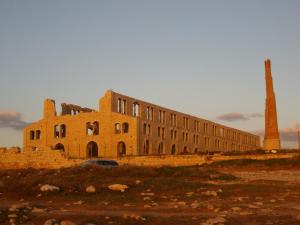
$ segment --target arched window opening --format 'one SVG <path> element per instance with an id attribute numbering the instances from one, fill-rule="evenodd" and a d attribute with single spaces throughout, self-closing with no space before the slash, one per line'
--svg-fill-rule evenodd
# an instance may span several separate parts
<path id="1" fill-rule="evenodd" d="M 86 135 L 88 136 L 92 136 L 93 134 L 93 127 L 90 122 L 87 122 L 86 125 Z"/>
<path id="2" fill-rule="evenodd" d="M 128 133 L 129 131 L 129 124 L 127 122 L 122 124 L 123 132 L 124 133 Z"/>
<path id="3" fill-rule="evenodd" d="M 171 154 L 174 155 L 176 154 L 176 145 L 174 144 L 172 145 Z"/>
<path id="4" fill-rule="evenodd" d="M 116 123 L 115 126 L 115 133 L 117 134 L 121 133 L 121 127 L 120 123 Z"/>
<path id="5" fill-rule="evenodd" d="M 66 126 L 67 125 L 63 124 L 60 126 L 61 135 L 62 139 L 64 137 L 66 137 Z"/>
<path id="6" fill-rule="evenodd" d="M 41 132 L 42 131 L 38 130 L 36 132 L 36 139 L 39 140 L 41 136 Z"/>
<path id="7" fill-rule="evenodd" d="M 91 158 L 98 157 L 98 146 L 96 142 L 92 141 L 90 141 L 87 145 L 87 158 Z"/>
<path id="8" fill-rule="evenodd" d="M 138 115 L 139 117 L 139 105 L 136 101 L 134 104 L 133 102 L 133 116 L 137 117 Z"/>
<path id="9" fill-rule="evenodd" d="M 162 142 L 161 142 L 158 147 L 158 154 L 163 154 L 164 150 L 164 146 Z"/>
<path id="10" fill-rule="evenodd" d="M 96 121 L 94 122 L 93 123 L 93 134 L 95 135 L 99 135 L 99 123 L 100 122 Z"/>
<path id="11" fill-rule="evenodd" d="M 89 136 L 98 135 L 99 133 L 99 122 L 96 121 L 92 123 L 91 122 L 87 122 L 86 125 L 86 135 Z"/>
<path id="12" fill-rule="evenodd" d="M 118 98 L 117 107 L 117 112 L 120 113 L 121 113 L 121 98 Z"/>
<path id="13" fill-rule="evenodd" d="M 183 150 L 183 154 L 188 154 L 187 146 L 185 146 Z"/>
<path id="14" fill-rule="evenodd" d="M 34 131 L 30 131 L 30 140 L 34 140 L 34 136 L 35 137 Z"/>
<path id="15" fill-rule="evenodd" d="M 55 145 L 54 150 L 58 150 L 62 151 L 66 150 L 64 148 L 64 145 L 60 143 L 59 143 Z"/>
<path id="16" fill-rule="evenodd" d="M 55 125 L 54 128 L 54 138 L 59 138 L 60 130 L 60 129 L 59 125 Z"/>
<path id="17" fill-rule="evenodd" d="M 144 144 L 144 154 L 147 155 L 149 154 L 150 144 L 149 145 L 149 140 L 146 140 Z"/>
<path id="18" fill-rule="evenodd" d="M 197 154 L 198 152 L 198 148 L 195 148 L 194 153 Z"/>
<path id="19" fill-rule="evenodd" d="M 118 143 L 117 148 L 117 153 L 118 157 L 121 157 L 126 155 L 126 147 L 125 143 L 121 141 L 121 142 Z"/>

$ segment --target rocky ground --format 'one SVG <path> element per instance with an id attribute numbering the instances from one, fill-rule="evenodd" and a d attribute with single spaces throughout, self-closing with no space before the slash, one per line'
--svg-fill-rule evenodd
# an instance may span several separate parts
<path id="1" fill-rule="evenodd" d="M 252 160 L 235 160 L 192 167 L 164 167 L 158 168 L 136 167 L 100 168 L 95 167 L 85 168 L 80 167 L 57 170 L 38 170 L 34 169 L 14 170 L 0 170 L 0 224 L 71 225 L 133 224 L 140 225 L 146 224 L 167 225 L 183 224 L 192 225 L 232 224 L 241 225 L 254 224 L 277 225 L 281 224 L 300 225 L 300 157 L 291 159 L 282 159 L 260 161 Z"/>

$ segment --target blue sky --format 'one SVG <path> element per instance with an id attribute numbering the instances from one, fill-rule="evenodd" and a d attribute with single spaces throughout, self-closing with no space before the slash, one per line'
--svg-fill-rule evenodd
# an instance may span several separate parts
<path id="1" fill-rule="evenodd" d="M 300 81 L 299 67 L 300 49 L 300 1 L 261 0 L 257 1 L 228 0 L 192 1 L 161 0 L 111 1 L 78 1 L 74 0 L 56 1 L 32 1 L 0 0 L 0 146 L 22 145 L 22 134 L 20 128 L 23 123 L 35 121 L 41 118 L 43 99 L 48 98 L 56 99 L 57 104 L 67 102 L 98 109 L 98 99 L 109 89 L 161 105 L 248 131 L 261 131 L 264 127 L 263 117 L 250 117 L 254 113 L 263 114 L 265 98 L 264 58 L 271 58 L 274 83 L 277 99 L 279 126 L 282 132 L 284 146 L 296 147 L 296 130 L 300 123 L 299 87 Z M 219 116 L 229 113 L 246 115 L 246 119 L 221 121 Z"/>

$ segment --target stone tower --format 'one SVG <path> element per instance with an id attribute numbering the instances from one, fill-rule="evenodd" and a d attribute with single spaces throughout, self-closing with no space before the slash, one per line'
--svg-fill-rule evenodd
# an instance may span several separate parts
<path id="1" fill-rule="evenodd" d="M 266 96 L 265 117 L 265 132 L 264 141 L 263 145 L 265 150 L 280 149 L 280 141 L 278 129 L 277 115 L 276 104 L 276 100 L 274 91 L 273 87 L 273 83 L 271 71 L 271 63 L 270 59 L 266 59 L 268 60 L 265 60 L 265 68 L 266 90 Z"/>

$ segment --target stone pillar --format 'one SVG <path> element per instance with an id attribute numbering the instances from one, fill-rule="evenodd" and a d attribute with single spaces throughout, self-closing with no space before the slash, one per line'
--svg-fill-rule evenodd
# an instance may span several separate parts
<path id="1" fill-rule="evenodd" d="M 56 114 L 55 101 L 50 99 L 45 99 L 44 102 L 44 107 L 43 118 L 45 119 L 47 118 L 56 116 Z"/>
<path id="2" fill-rule="evenodd" d="M 278 129 L 277 115 L 276 104 L 276 100 L 274 91 L 273 87 L 273 83 L 271 71 L 271 62 L 269 59 L 265 60 L 265 68 L 266 90 L 266 95 L 265 116 L 265 127 L 264 146 L 264 150 L 280 149 L 280 141 Z"/>

